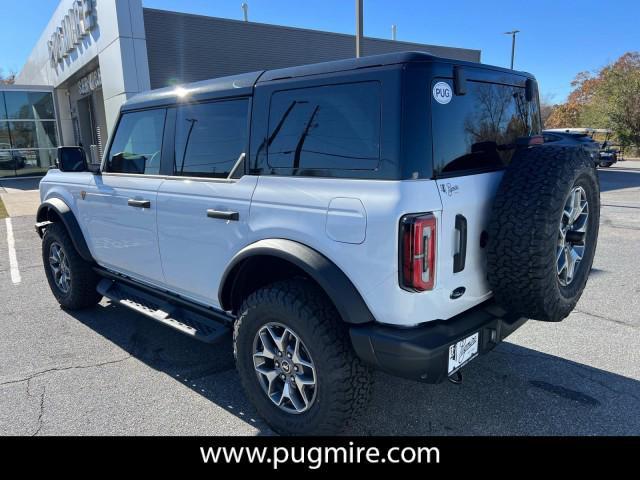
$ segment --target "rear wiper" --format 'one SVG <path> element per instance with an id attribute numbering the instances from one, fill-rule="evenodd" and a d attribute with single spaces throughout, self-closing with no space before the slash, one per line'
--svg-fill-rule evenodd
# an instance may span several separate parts
<path id="1" fill-rule="evenodd" d="M 540 135 L 535 135 L 529 136 L 518 137 L 514 143 L 498 144 L 493 141 L 478 142 L 471 145 L 471 150 L 472 153 L 484 152 L 493 150 L 500 151 L 510 150 L 533 145 L 538 145 L 544 143 L 543 137 Z"/>

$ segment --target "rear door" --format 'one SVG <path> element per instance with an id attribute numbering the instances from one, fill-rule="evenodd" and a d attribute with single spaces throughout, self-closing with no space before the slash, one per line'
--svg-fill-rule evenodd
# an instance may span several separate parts
<path id="1" fill-rule="evenodd" d="M 223 272 L 233 256 L 247 241 L 250 202 L 258 177 L 244 175 L 244 159 L 248 141 L 248 115 L 250 104 L 249 98 L 235 98 L 204 103 L 179 105 L 176 110 L 175 141 L 173 152 L 174 161 L 169 175 L 159 188 L 157 202 L 158 239 L 166 283 L 170 289 L 192 299 L 209 305 L 218 306 L 218 285 Z M 229 178 L 232 171 L 236 173 Z"/>
<path id="2" fill-rule="evenodd" d="M 514 152 L 513 144 L 518 137 L 539 133 L 537 101 L 526 102 L 524 88 L 484 82 L 467 81 L 467 95 L 442 95 L 443 90 L 453 91 L 451 79 L 435 79 L 432 84 L 432 125 L 434 170 L 443 208 L 439 241 L 439 257 L 438 284 L 452 291 L 463 286 L 466 292 L 464 298 L 468 301 L 480 300 L 490 295 L 490 288 L 486 278 L 486 252 L 487 230 L 493 201 L 505 167 L 509 163 Z"/>

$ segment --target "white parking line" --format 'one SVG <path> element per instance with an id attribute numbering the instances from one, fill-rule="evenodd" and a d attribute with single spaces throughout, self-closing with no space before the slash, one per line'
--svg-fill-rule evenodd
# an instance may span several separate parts
<path id="1" fill-rule="evenodd" d="M 9 254 L 10 270 L 11 279 L 13 284 L 17 284 L 21 283 L 21 278 L 15 248 L 15 242 L 12 225 L 11 218 L 7 216 L 6 220 L 7 240 Z"/>

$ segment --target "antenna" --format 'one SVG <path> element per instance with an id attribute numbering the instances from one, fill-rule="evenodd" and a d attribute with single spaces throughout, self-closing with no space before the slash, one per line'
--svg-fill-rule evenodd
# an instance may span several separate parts
<path id="1" fill-rule="evenodd" d="M 248 9 L 249 7 L 247 3 L 245 1 L 241 6 L 243 10 L 244 21 L 246 22 L 250 21 L 248 19 Z"/>
<path id="2" fill-rule="evenodd" d="M 396 40 L 397 31 L 397 27 L 396 24 L 392 24 L 391 27 L 391 34 L 392 40 Z"/>

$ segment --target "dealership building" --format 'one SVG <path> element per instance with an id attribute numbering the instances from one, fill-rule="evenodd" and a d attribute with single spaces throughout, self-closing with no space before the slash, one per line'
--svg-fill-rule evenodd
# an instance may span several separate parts
<path id="1" fill-rule="evenodd" d="M 141 91 L 240 73 L 355 57 L 355 37 L 350 35 L 143 8 L 142 0 L 62 0 L 16 79 L 16 86 L 0 90 L 0 157 L 27 159 L 14 162 L 14 170 L 0 167 L 0 176 L 21 175 L 22 168 L 29 172 L 44 171 L 53 160 L 56 145 L 82 145 L 93 159 L 100 158 L 123 102 Z M 418 49 L 442 57 L 479 62 L 481 51 L 363 37 L 360 54 L 368 55 Z M 21 122 L 31 130 L 31 135 L 11 135 Z M 14 118 L 25 114 L 28 118 Z M 6 103 L 13 105 L 10 112 Z"/>

